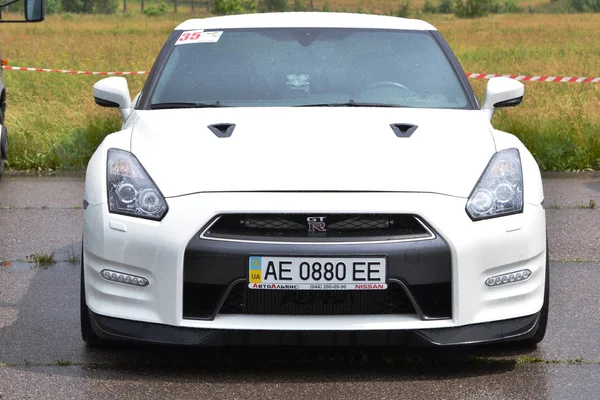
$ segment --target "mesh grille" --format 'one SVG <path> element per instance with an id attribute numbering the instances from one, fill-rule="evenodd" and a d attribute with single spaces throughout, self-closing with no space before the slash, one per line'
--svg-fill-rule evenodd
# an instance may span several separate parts
<path id="1" fill-rule="evenodd" d="M 387 229 L 394 225 L 394 219 L 384 218 L 380 216 L 361 216 L 343 220 L 329 225 L 329 229 L 338 230 L 358 230 L 362 229 L 366 230 L 377 229 Z"/>
<path id="2" fill-rule="evenodd" d="M 243 314 L 245 307 L 245 293 L 244 289 L 245 283 L 240 283 L 235 285 L 229 293 L 225 301 L 221 307 L 219 311 L 220 314 Z"/>
<path id="3" fill-rule="evenodd" d="M 433 234 L 420 223 L 418 219 L 411 215 L 398 214 L 311 214 L 227 214 L 219 216 L 215 222 L 203 233 L 203 237 L 253 241 L 251 240 L 280 241 L 290 240 L 299 241 L 338 241 L 355 240 L 359 241 L 392 240 L 402 239 L 409 240 L 428 238 L 433 238 Z M 317 229 L 311 228 L 310 220 L 318 219 Z"/>
<path id="4" fill-rule="evenodd" d="M 240 221 L 240 224 L 249 229 L 282 230 L 300 230 L 305 229 L 306 226 L 288 219 L 283 218 L 271 217 L 257 217 L 249 216 L 244 219 Z"/>
<path id="5" fill-rule="evenodd" d="M 362 315 L 385 314 L 417 314 L 402 286 L 392 282 L 386 290 L 325 290 L 321 291 L 315 290 L 252 290 L 248 288 L 246 283 L 239 283 L 233 287 L 218 313 L 223 314 L 276 315 Z"/>

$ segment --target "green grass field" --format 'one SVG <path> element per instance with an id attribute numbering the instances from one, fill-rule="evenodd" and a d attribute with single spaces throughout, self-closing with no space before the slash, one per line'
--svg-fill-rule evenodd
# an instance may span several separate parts
<path id="1" fill-rule="evenodd" d="M 447 39 L 467 72 L 539 75 L 600 76 L 600 14 L 566 14 L 562 15 L 516 14 L 512 15 L 494 15 L 479 19 L 461 20 L 449 15 L 425 15 L 421 17 L 436 26 Z M 119 129 L 120 123 L 118 112 L 94 105 L 91 87 L 101 77 L 13 71 L 4 71 L 8 98 L 7 125 L 10 135 L 10 151 L 8 167 L 14 169 L 82 169 L 98 144 L 106 134 Z M 127 15 L 101 16 L 51 15 L 41 24 L 0 24 L 0 38 L 4 57 L 12 65 L 17 66 L 104 71 L 148 70 L 173 27 L 190 16 L 189 12 L 150 18 L 137 12 Z M 600 84 L 552 83 L 526 83 L 525 101 L 518 107 L 497 112 L 493 122 L 496 127 L 517 134 L 532 151 L 543 170 L 600 169 Z M 145 77 L 133 76 L 127 78 L 133 95 L 141 89 Z M 472 80 L 472 85 L 481 99 L 486 81 Z"/>

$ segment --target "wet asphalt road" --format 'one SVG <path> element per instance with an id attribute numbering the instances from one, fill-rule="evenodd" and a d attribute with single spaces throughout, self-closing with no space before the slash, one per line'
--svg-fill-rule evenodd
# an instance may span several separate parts
<path id="1" fill-rule="evenodd" d="M 8 175 L 0 180 L 0 399 L 142 399 L 216 398 L 221 399 L 273 398 L 478 399 L 589 399 L 600 398 L 600 310 L 600 173 L 552 175 L 544 179 L 551 259 L 551 309 L 547 337 L 536 349 L 485 347 L 443 350 L 365 349 L 290 349 L 272 348 L 216 350 L 138 347 L 97 350 L 86 348 L 79 337 L 79 266 L 68 261 L 79 254 L 82 223 L 83 176 L 31 177 Z M 56 263 L 46 268 L 27 262 L 27 255 L 53 252 Z M 590 200 L 594 200 L 598 208 L 589 208 Z"/>

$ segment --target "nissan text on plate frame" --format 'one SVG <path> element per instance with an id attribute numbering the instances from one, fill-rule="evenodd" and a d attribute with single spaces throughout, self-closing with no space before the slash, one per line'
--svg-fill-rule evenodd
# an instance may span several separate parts
<path id="1" fill-rule="evenodd" d="M 522 83 L 506 78 L 491 78 L 480 106 L 454 54 L 436 29 L 424 21 L 381 16 L 326 13 L 287 13 L 242 15 L 190 20 L 176 27 L 159 53 L 141 93 L 132 100 L 124 77 L 105 78 L 94 85 L 94 98 L 99 105 L 118 108 L 124 121 L 122 129 L 106 137 L 89 162 L 86 175 L 81 290 L 81 322 L 83 339 L 91 346 L 123 341 L 187 345 L 207 345 L 323 343 L 342 345 L 357 343 L 384 345 L 454 345 L 516 341 L 532 346 L 544 338 L 548 315 L 548 258 L 542 184 L 539 169 L 532 155 L 514 135 L 494 129 L 490 122 L 496 108 L 519 105 L 525 92 Z"/>

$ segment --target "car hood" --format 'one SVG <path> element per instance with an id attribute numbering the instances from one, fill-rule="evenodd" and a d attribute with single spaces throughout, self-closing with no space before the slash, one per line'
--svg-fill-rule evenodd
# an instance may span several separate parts
<path id="1" fill-rule="evenodd" d="M 469 195 L 495 150 L 489 122 L 481 111 L 386 108 L 317 107 L 313 108 L 235 108 L 135 111 L 131 148 L 166 197 L 202 192 L 239 191 L 351 191 L 428 192 L 464 197 Z M 410 137 L 397 137 L 390 126 L 393 122 L 419 126 Z M 231 137 L 219 137 L 209 129 L 208 124 L 235 123 Z"/>

